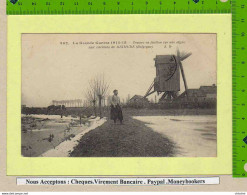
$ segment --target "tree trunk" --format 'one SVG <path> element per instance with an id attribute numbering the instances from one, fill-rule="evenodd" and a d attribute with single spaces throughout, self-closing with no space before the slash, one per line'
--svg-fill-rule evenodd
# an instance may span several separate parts
<path id="1" fill-rule="evenodd" d="M 102 100 L 102 96 L 99 95 L 99 114 L 101 119 L 102 117 L 102 108 L 101 110 L 102 104 L 101 106 Z"/>
<path id="2" fill-rule="evenodd" d="M 94 101 L 93 103 L 95 118 L 97 116 L 96 105 L 96 101 Z"/>

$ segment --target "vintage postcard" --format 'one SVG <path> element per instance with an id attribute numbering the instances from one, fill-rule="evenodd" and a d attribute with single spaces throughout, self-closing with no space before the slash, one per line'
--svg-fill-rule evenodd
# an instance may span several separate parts
<path id="1" fill-rule="evenodd" d="M 172 34 L 22 34 L 22 53 L 21 124 L 21 153 L 23 157 L 217 157 L 217 34 L 177 34 Z"/>

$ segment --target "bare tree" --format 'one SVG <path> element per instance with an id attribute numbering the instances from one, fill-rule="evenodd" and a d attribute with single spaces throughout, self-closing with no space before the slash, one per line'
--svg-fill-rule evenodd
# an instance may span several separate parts
<path id="1" fill-rule="evenodd" d="M 102 117 L 102 101 L 106 96 L 108 92 L 109 87 L 109 83 L 105 78 L 104 74 L 99 74 L 89 81 L 89 88 L 87 93 L 89 98 L 92 100 L 94 106 L 95 112 L 95 117 L 96 115 L 96 103 L 98 99 L 99 110 L 99 114 L 101 119 Z"/>
<path id="2" fill-rule="evenodd" d="M 85 94 L 87 101 L 91 104 L 93 104 L 94 114 L 96 117 L 97 115 L 96 104 L 97 100 L 97 96 L 94 90 L 95 89 L 89 88 L 88 88 Z"/>

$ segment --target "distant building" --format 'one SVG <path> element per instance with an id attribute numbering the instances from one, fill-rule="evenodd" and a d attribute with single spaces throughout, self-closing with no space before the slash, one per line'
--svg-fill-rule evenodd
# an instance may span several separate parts
<path id="1" fill-rule="evenodd" d="M 137 95 L 135 95 L 131 98 L 130 98 L 127 104 L 129 106 L 135 108 L 142 108 L 148 105 L 149 103 L 148 99 L 143 97 L 144 96 Z"/>
<path id="2" fill-rule="evenodd" d="M 216 100 L 217 98 L 217 88 L 215 84 L 211 86 L 202 86 L 198 89 L 201 91 L 205 94 L 206 97 L 204 98 L 208 99 L 212 99 Z"/>
<path id="3" fill-rule="evenodd" d="M 52 100 L 52 105 L 56 106 L 63 105 L 66 107 L 82 107 L 83 105 L 83 101 L 80 99 L 76 99 L 72 100 Z"/>
<path id="4" fill-rule="evenodd" d="M 213 86 L 202 86 L 198 89 L 188 89 L 187 92 L 183 92 L 176 100 L 177 101 L 196 101 L 200 102 L 205 101 L 216 101 L 217 97 L 217 89 L 216 85 L 211 85 Z M 187 98 L 186 96 L 187 94 Z"/>
<path id="5" fill-rule="evenodd" d="M 143 97 L 143 96 L 138 95 L 134 95 L 131 99 L 130 97 L 129 103 L 149 103 L 148 99 Z"/>

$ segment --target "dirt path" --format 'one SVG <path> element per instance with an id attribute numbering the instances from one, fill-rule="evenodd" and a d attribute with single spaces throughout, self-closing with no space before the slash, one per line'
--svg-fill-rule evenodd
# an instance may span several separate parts
<path id="1" fill-rule="evenodd" d="M 83 136 L 71 154 L 72 157 L 148 157 L 146 156 L 155 157 L 165 157 L 174 155 L 174 145 L 169 139 L 154 131 L 148 127 L 144 123 L 125 115 L 124 125 L 117 124 L 113 124 L 113 122 L 109 120 L 101 126 L 89 132 Z"/>

